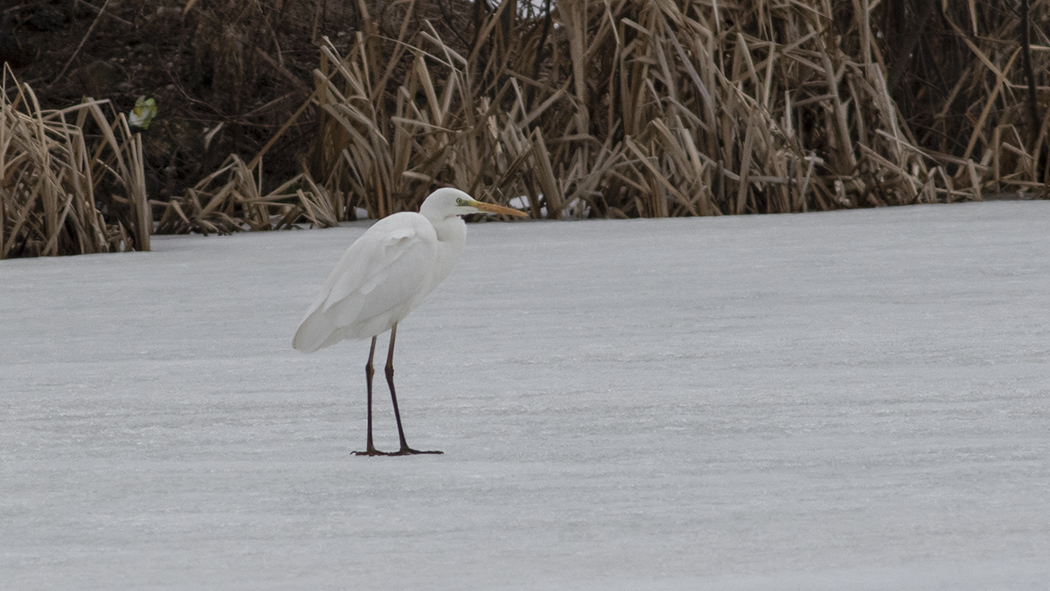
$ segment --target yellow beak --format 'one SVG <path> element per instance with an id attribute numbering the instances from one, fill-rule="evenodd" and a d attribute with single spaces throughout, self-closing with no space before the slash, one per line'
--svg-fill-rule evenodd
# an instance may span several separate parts
<path id="1" fill-rule="evenodd" d="M 528 213 L 515 209 L 493 204 L 485 203 L 473 200 L 469 204 L 481 211 L 489 213 L 510 215 L 520 217 L 528 217 Z"/>

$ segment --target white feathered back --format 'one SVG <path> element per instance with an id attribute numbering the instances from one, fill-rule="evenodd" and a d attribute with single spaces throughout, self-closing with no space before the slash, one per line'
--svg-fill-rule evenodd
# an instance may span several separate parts
<path id="1" fill-rule="evenodd" d="M 456 198 L 470 198 L 466 194 L 454 189 L 442 189 L 429 196 L 421 210 L 424 214 L 408 212 L 397 213 L 378 221 L 347 249 L 329 276 L 292 339 L 294 349 L 309 353 L 346 339 L 366 339 L 386 331 L 406 316 L 448 275 L 465 247 L 466 227 L 459 215 L 472 209 L 457 205 Z"/>

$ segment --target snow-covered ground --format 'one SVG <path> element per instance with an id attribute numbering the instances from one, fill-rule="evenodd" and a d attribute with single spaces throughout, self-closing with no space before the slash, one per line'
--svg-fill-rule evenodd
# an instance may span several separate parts
<path id="1" fill-rule="evenodd" d="M 630 221 L 488 223 L 472 225 L 465 255 L 443 285 L 401 325 L 396 362 L 402 412 L 410 445 L 446 451 L 443 456 L 361 458 L 350 453 L 364 447 L 364 370 L 367 342 L 345 343 L 306 357 L 290 349 L 291 334 L 337 257 L 363 228 L 207 237 L 156 237 L 152 253 L 0 261 L 0 589 L 471 589 L 486 590 L 1047 589 L 1050 570 L 1050 202 L 998 202 L 793 215 Z M 393 450 L 398 440 L 382 379 L 377 381 L 377 446 Z"/>

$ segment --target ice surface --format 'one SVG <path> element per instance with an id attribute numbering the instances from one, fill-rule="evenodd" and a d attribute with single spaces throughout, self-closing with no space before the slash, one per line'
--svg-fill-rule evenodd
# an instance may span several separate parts
<path id="1" fill-rule="evenodd" d="M 363 227 L 212 237 L 155 237 L 153 253 L 0 261 L 0 589 L 502 589 L 506 590 L 791 589 L 1046 589 L 1050 558 L 1050 202 L 998 202 L 793 215 L 630 221 L 492 223 L 471 225 L 466 254 L 443 285 L 401 325 L 396 360 L 399 395 L 410 445 L 445 450 L 445 456 L 362 458 L 349 453 L 364 446 L 364 342 L 345 343 L 306 357 L 289 348 L 294 329 L 335 261 Z M 393 450 L 398 439 L 381 379 L 377 393 L 377 446 Z"/>

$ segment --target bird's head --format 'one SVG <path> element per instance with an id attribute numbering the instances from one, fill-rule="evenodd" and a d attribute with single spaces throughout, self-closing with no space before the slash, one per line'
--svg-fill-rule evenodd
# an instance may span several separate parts
<path id="1" fill-rule="evenodd" d="M 476 201 L 463 191 L 452 188 L 441 188 L 430 194 L 423 203 L 420 209 L 421 214 L 433 220 L 439 220 L 454 216 L 458 216 L 476 213 L 488 213 L 503 214 L 521 217 L 528 217 L 526 213 L 516 209 Z"/>

